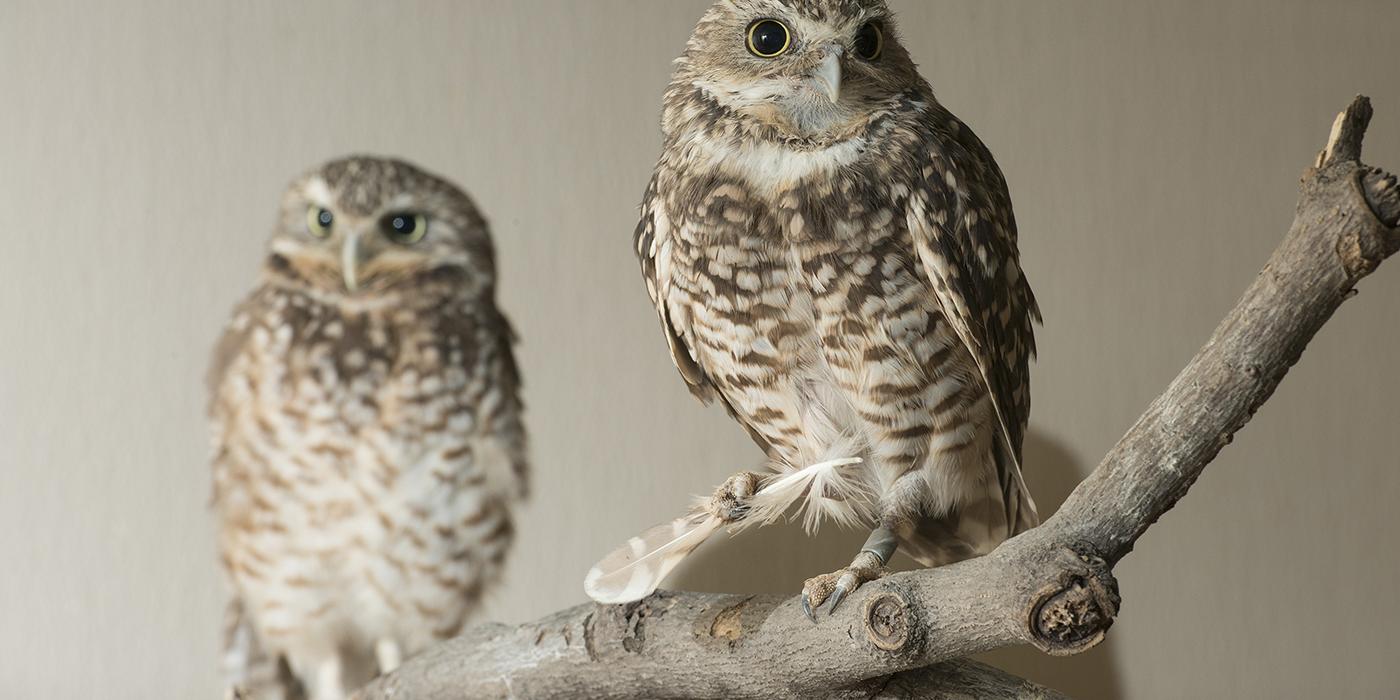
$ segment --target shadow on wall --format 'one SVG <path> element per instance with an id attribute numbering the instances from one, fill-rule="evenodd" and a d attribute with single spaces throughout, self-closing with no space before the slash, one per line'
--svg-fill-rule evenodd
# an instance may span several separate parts
<path id="1" fill-rule="evenodd" d="M 799 524 L 787 523 L 749 531 L 732 538 L 718 538 L 694 553 L 668 582 L 666 588 L 714 592 L 797 594 L 806 578 L 845 567 L 869 533 L 825 528 L 815 537 L 806 536 Z M 983 661 L 1046 686 L 1052 687 L 1080 700 L 1118 700 L 1124 696 L 1114 646 L 1111 640 L 1088 653 L 1069 658 L 1052 658 L 1028 647 L 999 650 L 979 657 Z M 1044 518 L 1055 512 L 1091 467 L 1081 466 L 1063 445 L 1032 429 L 1025 448 L 1026 478 Z M 894 568 L 901 570 L 917 568 L 908 558 L 897 557 Z"/>

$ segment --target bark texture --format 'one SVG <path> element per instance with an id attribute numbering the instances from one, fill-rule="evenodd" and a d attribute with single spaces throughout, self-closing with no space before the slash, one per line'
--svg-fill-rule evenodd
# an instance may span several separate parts
<path id="1" fill-rule="evenodd" d="M 1302 194 L 1293 228 L 1256 280 L 1195 358 L 1049 520 L 981 558 L 941 568 L 894 575 L 862 587 L 838 613 L 813 624 L 802 614 L 797 598 L 660 592 L 641 602 L 624 606 L 582 605 L 521 626 L 483 626 L 422 655 L 359 693 L 361 698 L 571 697 L 762 698 L 778 697 L 1049 698 L 1061 696 L 981 665 L 952 660 L 1000 647 L 1027 643 L 1056 656 L 1081 652 L 1101 642 L 1119 611 L 1120 597 L 1112 568 L 1154 522 L 1171 508 L 1274 391 L 1310 341 L 1361 281 L 1400 247 L 1400 189 L 1394 176 L 1360 163 L 1362 139 L 1372 114 L 1368 99 L 1360 96 L 1338 119 L 1326 147 L 1303 177 Z"/>

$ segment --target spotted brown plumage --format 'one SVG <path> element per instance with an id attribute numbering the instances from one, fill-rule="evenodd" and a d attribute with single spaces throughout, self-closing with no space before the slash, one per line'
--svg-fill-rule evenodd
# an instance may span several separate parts
<path id="1" fill-rule="evenodd" d="M 456 633 L 500 572 L 512 538 L 511 508 L 526 490 L 526 442 L 510 326 L 496 306 L 493 252 L 487 225 L 468 197 L 453 185 L 401 161 L 351 157 L 330 163 L 293 183 L 286 193 L 259 284 L 238 308 L 214 355 L 210 373 L 214 490 L 221 556 L 233 593 L 227 627 L 226 664 L 231 684 L 250 697 L 336 698 L 429 645 Z"/>
<path id="2" fill-rule="evenodd" d="M 849 568 L 807 581 L 804 600 L 815 607 L 830 599 L 833 611 L 843 595 L 880 573 L 897 543 L 927 566 L 984 553 L 1038 520 L 1020 474 L 1021 450 L 1029 414 L 1028 375 L 1038 306 L 1020 267 L 1014 214 L 1004 177 L 984 144 L 939 102 L 898 40 L 891 13 L 882 0 L 721 0 L 702 18 L 678 65 L 663 105 L 664 148 L 646 194 L 634 243 L 673 358 L 691 391 L 703 399 L 718 398 L 766 452 L 770 471 L 793 476 L 813 464 L 858 457 L 862 463 L 821 470 L 772 510 L 800 506 L 811 525 L 824 518 L 860 523 L 876 531 Z M 774 58 L 752 48 L 748 32 L 765 20 L 776 20 L 790 35 L 790 47 Z"/>

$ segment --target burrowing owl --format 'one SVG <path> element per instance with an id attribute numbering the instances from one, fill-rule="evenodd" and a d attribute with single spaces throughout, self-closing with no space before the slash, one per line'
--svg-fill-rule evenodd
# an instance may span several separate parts
<path id="1" fill-rule="evenodd" d="M 285 193 L 259 284 L 238 309 L 214 355 L 211 371 L 214 491 L 222 559 L 233 588 L 227 661 L 233 682 L 257 696 L 307 693 L 317 699 L 335 698 L 414 653 L 457 632 L 487 586 L 498 578 L 512 537 L 511 508 L 526 488 L 526 442 L 510 326 L 496 306 L 493 248 L 486 223 L 468 196 L 450 183 L 401 161 L 358 157 L 331 162 L 295 182 Z"/>
<path id="2" fill-rule="evenodd" d="M 793 475 L 816 463 L 827 465 L 800 481 L 741 473 L 713 498 L 710 511 L 726 520 L 744 517 L 746 499 L 765 483 L 786 494 L 777 508 L 803 507 L 812 520 L 827 516 L 872 527 L 870 539 L 848 568 L 808 580 L 803 591 L 808 613 L 828 600 L 833 612 L 845 594 L 879 575 L 898 545 L 929 567 L 983 553 L 1038 520 L 1020 474 L 1021 447 L 1029 413 L 1028 372 L 1038 308 L 1018 261 L 1017 232 L 1005 178 L 981 140 L 939 103 L 897 37 L 892 15 L 883 0 L 721 0 L 700 21 L 665 96 L 663 123 L 665 146 L 644 201 L 634 243 L 673 358 L 693 393 L 720 400 L 766 452 L 772 473 Z"/>

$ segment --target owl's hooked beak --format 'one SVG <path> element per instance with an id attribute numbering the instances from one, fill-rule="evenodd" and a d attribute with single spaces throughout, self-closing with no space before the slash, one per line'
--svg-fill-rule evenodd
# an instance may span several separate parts
<path id="1" fill-rule="evenodd" d="M 343 278 L 347 291 L 352 293 L 357 291 L 359 285 L 358 274 L 359 268 L 365 261 L 365 253 L 361 244 L 360 235 L 355 232 L 351 232 L 346 235 L 343 243 L 341 260 Z"/>
<path id="2" fill-rule="evenodd" d="M 839 102 L 842 79 L 842 67 L 841 62 L 844 49 L 838 46 L 833 46 L 826 49 L 825 56 L 809 77 L 817 85 L 833 104 Z"/>

